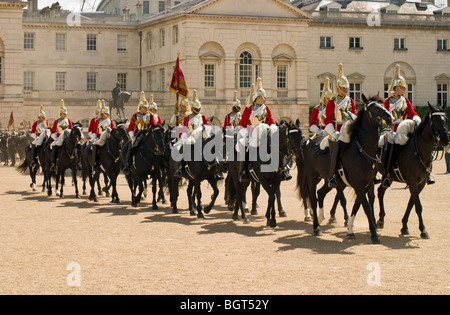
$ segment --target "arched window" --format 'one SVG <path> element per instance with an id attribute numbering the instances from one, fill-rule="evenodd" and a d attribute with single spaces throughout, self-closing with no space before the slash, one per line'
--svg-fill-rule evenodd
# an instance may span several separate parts
<path id="1" fill-rule="evenodd" d="M 240 54 L 239 73 L 239 87 L 242 88 L 250 88 L 252 83 L 253 63 L 253 59 L 251 53 L 245 51 Z"/>

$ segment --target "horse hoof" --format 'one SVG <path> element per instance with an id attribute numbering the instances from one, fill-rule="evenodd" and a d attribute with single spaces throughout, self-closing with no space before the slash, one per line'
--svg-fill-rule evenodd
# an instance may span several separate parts
<path id="1" fill-rule="evenodd" d="M 59 197 L 61 199 L 65 198 L 64 197 L 64 195 L 60 194 Z"/>
<path id="2" fill-rule="evenodd" d="M 406 228 L 402 228 L 401 231 L 401 235 L 405 236 L 408 235 L 409 235 L 409 230 Z"/>
<path id="3" fill-rule="evenodd" d="M 76 194 L 75 198 L 77 199 L 81 199 L 80 195 L 78 194 Z"/>
<path id="4" fill-rule="evenodd" d="M 179 213 L 178 209 L 174 208 L 172 210 L 172 214 L 178 214 Z"/>
<path id="5" fill-rule="evenodd" d="M 304 221 L 307 222 L 312 221 L 312 217 L 310 216 L 305 216 Z"/>
<path id="6" fill-rule="evenodd" d="M 372 244 L 381 244 L 381 241 L 378 235 L 376 236 L 372 236 L 371 238 Z"/>
<path id="7" fill-rule="evenodd" d="M 420 235 L 422 239 L 430 239 L 430 237 L 428 233 L 429 232 L 422 232 Z"/>
<path id="8" fill-rule="evenodd" d="M 111 203 L 118 204 L 120 203 L 120 200 L 118 199 L 112 199 Z"/>
<path id="9" fill-rule="evenodd" d="M 110 197 L 110 193 L 108 191 L 105 196 L 108 198 Z"/>
<path id="10" fill-rule="evenodd" d="M 157 205 L 153 205 L 152 208 L 152 210 L 159 210 L 159 207 Z"/>
<path id="11" fill-rule="evenodd" d="M 250 223 L 250 220 L 248 218 L 244 218 L 242 219 L 244 224 L 246 224 Z"/>
<path id="12" fill-rule="evenodd" d="M 82 195 L 87 195 L 86 191 L 84 191 L 83 190 Z"/>
<path id="13" fill-rule="evenodd" d="M 104 195 L 103 194 L 103 193 L 100 189 L 98 192 L 99 197 L 100 196 Z"/>
<path id="14" fill-rule="evenodd" d="M 384 229 L 384 221 L 379 220 L 377 223 L 377 228 L 380 229 Z"/>
<path id="15" fill-rule="evenodd" d="M 131 206 L 136 207 L 138 206 L 138 204 L 133 202 L 132 204 L 131 202 Z"/>
<path id="16" fill-rule="evenodd" d="M 197 218 L 202 219 L 204 219 L 204 215 L 202 213 L 198 213 L 197 216 Z"/>
<path id="17" fill-rule="evenodd" d="M 207 214 L 209 214 L 212 209 L 212 208 L 213 207 L 207 206 L 204 208 L 204 212 Z"/>
<path id="18" fill-rule="evenodd" d="M 232 220 L 235 221 L 237 221 L 239 219 L 238 215 L 234 214 L 232 216 Z"/>
<path id="19" fill-rule="evenodd" d="M 251 215 L 257 215 L 258 214 L 257 210 L 252 210 L 251 213 Z"/>
<path id="20" fill-rule="evenodd" d="M 322 234 L 321 230 L 319 229 L 321 228 L 316 228 L 314 231 L 314 236 L 321 236 Z"/>
<path id="21" fill-rule="evenodd" d="M 337 221 L 335 217 L 331 217 L 328 222 L 328 224 L 332 224 L 336 222 Z"/>
<path id="22" fill-rule="evenodd" d="M 191 216 L 195 216 L 196 214 L 194 210 L 191 210 L 190 213 Z"/>
<path id="23" fill-rule="evenodd" d="M 350 233 L 352 234 L 347 234 L 346 237 L 346 239 L 356 239 L 356 237 L 354 233 Z"/>
<path id="24" fill-rule="evenodd" d="M 168 202 L 166 200 L 162 200 L 162 204 L 167 204 Z"/>
<path id="25" fill-rule="evenodd" d="M 287 217 L 287 213 L 283 210 L 280 210 L 279 212 L 279 216 L 282 217 Z"/>
<path id="26" fill-rule="evenodd" d="M 267 226 L 273 228 L 275 228 L 277 226 L 276 221 L 277 220 L 271 219 L 269 220 L 267 220 Z"/>

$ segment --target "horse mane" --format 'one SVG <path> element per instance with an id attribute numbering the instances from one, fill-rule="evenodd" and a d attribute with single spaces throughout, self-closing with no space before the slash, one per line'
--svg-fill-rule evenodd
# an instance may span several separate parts
<path id="1" fill-rule="evenodd" d="M 357 135 L 363 122 L 363 116 L 365 112 L 365 110 L 363 106 L 357 113 L 357 118 L 350 123 L 348 127 L 348 133 L 352 135 Z M 383 98 L 378 95 L 371 96 L 367 103 L 368 104 L 372 102 L 377 102 L 375 103 L 383 104 L 384 102 L 384 98 Z"/>
<path id="2" fill-rule="evenodd" d="M 430 111 L 428 111 L 421 122 L 417 127 L 413 133 L 414 136 L 420 134 L 422 134 L 423 130 L 428 123 L 430 119 Z"/>

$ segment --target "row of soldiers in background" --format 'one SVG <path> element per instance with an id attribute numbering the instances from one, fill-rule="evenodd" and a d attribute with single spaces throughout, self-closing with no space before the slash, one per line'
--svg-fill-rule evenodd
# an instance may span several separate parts
<path id="1" fill-rule="evenodd" d="M 32 140 L 30 134 L 30 130 L 25 130 L 24 129 L 17 131 L 11 131 L 5 130 L 4 132 L 0 131 L 0 162 L 4 162 L 4 165 L 8 165 L 11 160 L 11 166 L 15 166 L 17 155 L 21 161 L 25 156 L 25 149 L 29 144 Z"/>
<path id="2" fill-rule="evenodd" d="M 328 185 L 331 189 L 336 187 L 335 175 L 339 152 L 339 147 L 338 142 L 341 128 L 345 123 L 354 119 L 357 113 L 354 100 L 348 95 L 349 89 L 349 80 L 344 76 L 343 69 L 343 65 L 339 63 L 336 85 L 336 93 L 331 92 L 329 78 L 326 79 L 322 92 L 320 104 L 314 107 L 310 119 L 310 131 L 314 133 L 314 136 L 328 136 L 329 140 L 330 158 L 330 171 L 328 181 Z M 402 145 L 400 138 L 405 138 L 397 135 L 397 129 L 402 122 L 408 119 L 412 120 L 417 128 L 422 120 L 414 110 L 410 101 L 405 97 L 407 85 L 406 80 L 401 75 L 400 70 L 400 66 L 396 65 L 391 83 L 388 92 L 393 94 L 385 100 L 385 107 L 393 116 L 395 120 L 394 130 L 390 129 L 385 131 L 384 135 L 380 137 L 379 146 L 379 152 L 384 151 L 383 158 L 383 164 L 385 167 L 385 174 L 387 174 L 396 158 L 393 155 L 395 144 Z M 388 177 L 384 174 L 381 182 L 384 187 L 389 187 L 390 183 Z M 435 181 L 429 176 L 427 183 L 432 185 Z"/>

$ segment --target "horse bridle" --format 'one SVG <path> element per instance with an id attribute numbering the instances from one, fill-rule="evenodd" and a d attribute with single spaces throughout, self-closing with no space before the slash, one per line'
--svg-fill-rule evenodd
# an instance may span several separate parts
<path id="1" fill-rule="evenodd" d="M 385 115 L 392 116 L 388 110 L 381 105 L 375 101 L 372 101 L 367 104 L 364 105 L 364 110 L 367 112 L 370 119 L 375 120 L 380 127 L 387 124 L 384 118 L 382 117 Z M 383 113 L 380 115 L 374 113 L 369 110 L 370 107 L 372 106 L 374 105 L 377 107 L 381 108 Z"/>
<path id="2" fill-rule="evenodd" d="M 442 117 L 446 118 L 446 113 L 444 112 L 439 112 L 431 113 L 430 111 L 430 122 L 431 128 L 433 135 L 439 144 L 440 140 L 440 136 L 443 130 L 444 132 L 446 128 L 444 123 L 443 126 L 444 126 L 441 130 L 437 131 L 436 130 L 433 123 L 432 117 L 435 116 L 444 116 Z"/>

